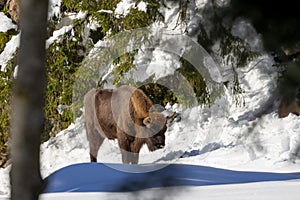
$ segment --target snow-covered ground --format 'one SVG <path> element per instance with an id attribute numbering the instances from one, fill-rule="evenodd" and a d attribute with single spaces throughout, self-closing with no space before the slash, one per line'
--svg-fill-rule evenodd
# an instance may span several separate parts
<path id="1" fill-rule="evenodd" d="M 283 119 L 279 119 L 276 110 L 278 102 L 276 96 L 272 98 L 271 93 L 274 89 L 275 73 L 272 68 L 267 66 L 271 64 L 271 59 L 266 55 L 259 58 L 265 60 L 259 66 L 244 75 L 242 81 L 245 92 L 243 96 L 246 103 L 245 107 L 237 107 L 225 96 L 209 109 L 207 108 L 196 107 L 182 111 L 182 120 L 171 125 L 166 134 L 166 145 L 164 149 L 149 153 L 147 149 L 143 147 L 140 158 L 140 163 L 177 163 L 198 165 L 237 170 L 268 172 L 300 172 L 300 164 L 295 155 L 300 139 L 299 130 L 300 118 L 294 115 L 290 115 Z M 261 199 L 281 199 L 288 194 L 289 199 L 298 199 L 300 181 L 267 182 L 196 187 L 168 188 L 162 190 L 150 189 L 137 193 L 145 197 L 156 197 L 157 193 L 168 194 L 164 199 L 180 199 L 184 197 L 195 200 L 198 196 L 208 199 Z M 41 168 L 42 176 L 45 177 L 57 170 L 67 165 L 89 161 L 88 147 L 82 118 L 78 118 L 70 127 L 41 145 Z M 121 158 L 116 141 L 106 140 L 100 149 L 98 158 L 99 162 L 110 163 L 121 163 Z M 129 199 L 135 194 L 129 193 L 106 193 L 96 194 L 90 193 L 86 199 L 109 198 Z M 5 196 L 9 194 L 8 168 L 0 170 L 0 195 Z M 70 199 L 82 199 L 81 193 L 71 194 Z M 270 108 L 267 113 L 257 117 L 261 110 L 269 106 Z M 48 194 L 43 197 L 49 199 L 59 198 L 54 194 Z M 182 192 L 175 196 L 171 195 L 173 190 Z M 180 110 L 179 107 L 173 106 L 175 110 Z M 251 63 L 248 68 L 252 68 Z M 247 68 L 242 69 L 247 72 Z"/>
<path id="2" fill-rule="evenodd" d="M 196 200 L 200 199 L 211 200 L 219 200 L 223 199 L 238 200 L 277 200 L 288 199 L 295 200 L 299 198 L 299 189 L 300 181 L 288 181 L 284 182 L 280 181 L 281 182 L 269 182 L 255 183 L 243 184 L 221 185 L 216 186 L 194 187 L 173 187 L 162 189 L 152 189 L 129 193 L 74 193 L 50 194 L 44 195 L 39 199 L 44 200 L 60 200 L 67 199 L 78 200 L 87 199 L 91 200 L 108 199 L 140 200 L 141 199 L 146 200 L 161 199 L 166 200 L 183 199 Z"/>
<path id="3" fill-rule="evenodd" d="M 300 142 L 300 118 L 292 114 L 285 118 L 279 119 L 277 114 L 278 98 L 276 94 L 276 81 L 277 73 L 272 66 L 272 58 L 264 53 L 244 68 L 238 69 L 241 86 L 245 92 L 241 94 L 246 106 L 236 106 L 231 95 L 226 89 L 223 96 L 210 108 L 197 106 L 190 108 L 183 108 L 180 104 L 167 108 L 181 112 L 181 120 L 170 125 L 166 134 L 166 144 L 165 148 L 150 153 L 145 146 L 141 150 L 140 163 L 166 163 L 189 164 L 242 171 L 263 172 L 278 172 L 282 173 L 293 172 L 300 172 L 300 161 L 296 156 Z M 300 192 L 300 179 L 291 181 L 275 181 L 252 183 L 188 187 L 173 187 L 158 189 L 148 189 L 141 191 L 129 193 L 75 193 L 42 195 L 40 199 L 173 199 L 197 199 L 202 198 L 207 200 L 224 199 L 298 199 Z M 83 123 L 83 117 L 80 117 L 65 130 L 41 145 L 41 176 L 46 177 L 60 168 L 76 163 L 89 162 L 88 144 Z M 109 163 L 121 163 L 121 156 L 116 141 L 105 140 L 99 151 L 98 162 Z M 0 199 L 5 199 L 9 194 L 9 167 L 0 170 Z M 7 47 L 0 56 L 0 63 L 5 63 L 18 44 L 17 37 L 11 39 L 11 48 L 8 43 Z M 163 61 L 165 65 L 174 64 L 172 60 L 163 54 L 157 53 L 153 62 Z M 120 7 L 120 13 L 126 14 L 125 10 Z M 57 12 L 56 6 L 52 8 L 52 12 Z M 69 31 L 64 26 L 62 30 Z M 7 27 L 14 28 L 6 23 Z M 52 0 L 57 4 L 61 2 Z M 4 18 L 1 14 L 0 21 Z M 203 1 L 197 1 L 198 5 Z M 238 35 L 241 31 L 236 30 Z"/>

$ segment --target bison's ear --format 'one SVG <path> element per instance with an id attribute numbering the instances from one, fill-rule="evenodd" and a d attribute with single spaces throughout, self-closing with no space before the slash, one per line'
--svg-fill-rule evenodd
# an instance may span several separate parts
<path id="1" fill-rule="evenodd" d="M 146 126 L 150 126 L 150 125 L 152 121 L 150 117 L 146 117 L 145 119 L 144 117 L 143 124 Z"/>

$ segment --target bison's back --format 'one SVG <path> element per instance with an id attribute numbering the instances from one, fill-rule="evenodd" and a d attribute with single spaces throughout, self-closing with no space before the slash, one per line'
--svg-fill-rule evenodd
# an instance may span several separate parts
<path id="1" fill-rule="evenodd" d="M 133 87 L 127 86 L 122 86 L 116 90 L 106 89 L 94 89 L 90 91 L 86 94 L 84 102 L 86 119 L 86 123 L 92 126 L 104 137 L 111 139 L 117 138 L 117 130 L 118 128 L 124 132 L 128 133 L 131 135 L 135 135 L 135 124 L 139 126 L 143 126 L 143 119 L 149 116 L 149 109 L 151 108 L 152 104 L 151 100 L 144 94 L 142 90 Z"/>

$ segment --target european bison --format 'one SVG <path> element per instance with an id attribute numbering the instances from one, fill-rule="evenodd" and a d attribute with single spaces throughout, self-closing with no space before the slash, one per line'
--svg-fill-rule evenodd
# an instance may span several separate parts
<path id="1" fill-rule="evenodd" d="M 90 149 L 90 158 L 91 162 L 97 162 L 97 157 L 98 151 L 105 138 L 112 139 L 110 140 L 117 139 L 122 155 L 122 162 L 125 163 L 138 164 L 139 152 L 142 146 L 146 144 L 151 152 L 164 147 L 165 143 L 165 133 L 167 129 L 167 123 L 168 119 L 173 117 L 175 113 L 174 113 L 167 117 L 153 109 L 153 105 L 150 99 L 144 94 L 142 90 L 128 86 L 123 86 L 115 90 L 107 89 L 94 89 L 89 91 L 84 97 L 85 121 L 86 131 Z"/>

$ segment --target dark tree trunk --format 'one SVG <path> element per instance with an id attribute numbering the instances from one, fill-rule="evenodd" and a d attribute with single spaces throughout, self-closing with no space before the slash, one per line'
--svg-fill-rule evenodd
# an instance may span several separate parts
<path id="1" fill-rule="evenodd" d="M 20 47 L 18 57 L 18 63 L 19 67 L 17 79 L 15 80 L 13 88 L 12 107 L 12 114 L 11 129 L 12 139 L 11 154 L 12 158 L 11 181 L 11 196 L 13 200 L 29 200 L 38 199 L 42 186 L 42 181 L 40 173 L 39 155 L 40 141 L 41 134 L 43 130 L 44 120 L 44 114 L 43 110 L 44 104 L 44 96 L 46 63 L 45 40 L 46 42 L 47 24 L 48 0 L 20 0 L 20 28 L 21 32 Z"/>

